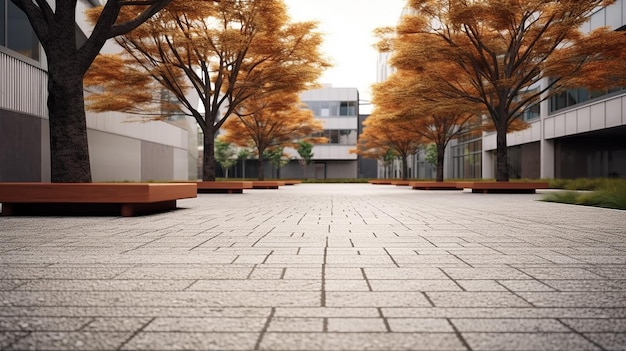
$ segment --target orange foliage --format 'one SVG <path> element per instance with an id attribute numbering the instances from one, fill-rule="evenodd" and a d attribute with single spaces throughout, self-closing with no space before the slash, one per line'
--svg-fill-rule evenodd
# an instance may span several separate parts
<path id="1" fill-rule="evenodd" d="M 427 72 L 433 90 L 436 94 L 480 104 L 491 125 L 498 132 L 497 180 L 508 180 L 506 149 L 506 132 L 525 127 L 519 120 L 525 109 L 565 89 L 575 87 L 604 88 L 624 86 L 626 82 L 626 35 L 602 28 L 588 34 L 582 33 L 579 29 L 599 7 L 610 5 L 614 0 L 560 1 L 530 0 L 409 0 L 408 4 L 415 12 L 404 17 L 398 26 L 395 40 L 386 40 L 383 48 L 395 52 L 391 62 L 397 69 L 415 72 Z M 543 83 L 545 78 L 550 78 L 548 83 Z"/>
<path id="2" fill-rule="evenodd" d="M 116 39 L 124 49 L 119 58 L 101 57 L 92 67 L 87 81 L 95 95 L 88 100 L 90 108 L 100 111 L 113 110 L 135 113 L 153 114 L 157 119 L 177 109 L 171 104 L 176 103 L 179 111 L 194 117 L 204 133 L 203 180 L 213 180 L 215 175 L 214 138 L 222 125 L 248 99 L 260 92 L 297 92 L 314 87 L 323 69 L 329 66 L 318 50 L 322 41 L 321 35 L 315 31 L 317 25 L 311 22 L 291 23 L 282 0 L 252 0 L 248 1 L 230 0 L 174 0 L 167 8 L 131 33 Z M 127 67 L 118 74 L 111 74 L 109 67 L 122 64 Z M 133 76 L 143 73 L 151 81 L 145 81 Z M 130 102 L 136 98 L 138 102 L 134 105 Z M 130 86 L 127 77 L 133 78 Z"/>
<path id="3" fill-rule="evenodd" d="M 322 143 L 328 141 L 324 138 L 316 138 L 311 135 L 322 131 L 323 125 L 321 121 L 315 118 L 311 110 L 303 109 L 298 94 L 291 93 L 268 95 L 262 98 L 255 98 L 245 101 L 238 112 L 238 118 L 230 119 L 224 124 L 225 133 L 219 137 L 223 140 L 243 147 L 254 146 L 259 156 L 269 149 L 281 149 L 285 147 L 296 147 L 299 141 L 307 141 L 313 143 Z"/>
<path id="4" fill-rule="evenodd" d="M 262 157 L 266 151 L 281 150 L 286 147 L 296 147 L 299 141 L 306 141 L 310 143 L 323 143 L 328 142 L 326 138 L 311 136 L 322 131 L 323 125 L 321 121 L 314 118 L 312 111 L 308 109 L 303 109 L 297 93 L 291 92 L 281 94 L 276 92 L 272 94 L 259 94 L 259 97 L 254 97 L 245 101 L 237 112 L 238 118 L 230 119 L 222 126 L 226 133 L 219 136 L 221 140 L 244 147 L 253 147 L 259 158 L 259 179 L 263 178 L 263 166 Z"/>

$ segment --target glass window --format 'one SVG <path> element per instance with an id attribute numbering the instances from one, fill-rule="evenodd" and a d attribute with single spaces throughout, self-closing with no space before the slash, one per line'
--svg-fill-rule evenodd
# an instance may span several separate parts
<path id="1" fill-rule="evenodd" d="M 316 101 L 305 101 L 304 104 L 306 104 L 308 109 L 309 109 L 313 112 L 314 116 L 318 117 L 321 116 L 320 105 L 320 103 Z"/>
<path id="2" fill-rule="evenodd" d="M 339 116 L 339 108 L 340 110 L 339 102 L 333 101 L 329 101 L 328 103 L 327 101 L 329 108 L 329 115 L 332 116 Z"/>
<path id="3" fill-rule="evenodd" d="M 470 141 L 460 143 L 452 148 L 453 160 L 453 178 L 482 178 L 482 139 L 475 139 Z"/>
<path id="4" fill-rule="evenodd" d="M 339 130 L 329 130 L 329 143 L 334 144 L 338 144 L 339 142 Z"/>
<path id="5" fill-rule="evenodd" d="M 35 60 L 39 60 L 39 42 L 34 32 L 26 15 L 9 0 L 7 8 L 7 25 L 6 34 L 7 32 L 6 47 Z"/>
<path id="6" fill-rule="evenodd" d="M 524 111 L 523 115 L 523 119 L 524 121 L 528 121 L 533 120 L 540 117 L 540 104 L 534 104 Z"/>
<path id="7" fill-rule="evenodd" d="M 340 144 L 345 145 L 356 145 L 357 141 L 357 131 L 355 130 L 340 130 L 339 141 Z"/>
<path id="8" fill-rule="evenodd" d="M 582 88 L 578 88 L 565 91 L 551 97 L 549 101 L 550 108 L 550 112 L 554 112 L 577 104 L 585 102 L 592 99 L 598 98 L 613 92 L 622 90 L 622 88 L 611 89 L 607 90 L 597 91 L 589 91 Z"/>
<path id="9" fill-rule="evenodd" d="M 0 0 L 0 45 L 5 46 L 5 28 L 6 24 L 5 15 L 5 8 L 6 4 L 5 0 Z"/>
<path id="10" fill-rule="evenodd" d="M 320 106 L 320 117 L 330 117 L 330 109 L 329 102 L 327 101 L 321 101 L 323 102 L 319 102 Z"/>
<path id="11" fill-rule="evenodd" d="M 356 102 L 352 101 L 347 101 L 345 102 L 340 102 L 340 108 L 339 115 L 342 116 L 355 116 L 356 114 Z"/>

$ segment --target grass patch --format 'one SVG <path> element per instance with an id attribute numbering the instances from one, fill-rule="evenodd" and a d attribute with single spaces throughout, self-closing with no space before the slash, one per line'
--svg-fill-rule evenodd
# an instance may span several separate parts
<path id="1" fill-rule="evenodd" d="M 594 191 L 588 192 L 566 191 L 547 194 L 541 199 L 544 201 L 580 205 L 626 210 L 626 179 L 605 179 L 594 182 L 584 182 L 579 180 L 575 180 L 570 187 L 574 185 L 588 188 L 576 190 L 588 190 L 589 187 Z M 569 187 L 563 187 L 565 190 Z"/>
<path id="2" fill-rule="evenodd" d="M 599 190 L 611 185 L 615 181 L 619 182 L 621 179 L 594 178 L 579 178 L 577 179 L 554 179 L 548 180 L 550 188 L 558 189 L 573 190 L 592 191 Z"/>

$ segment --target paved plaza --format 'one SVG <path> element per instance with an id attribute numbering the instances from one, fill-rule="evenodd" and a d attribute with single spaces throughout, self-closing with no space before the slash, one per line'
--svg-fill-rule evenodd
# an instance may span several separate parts
<path id="1" fill-rule="evenodd" d="M 539 202 L 541 195 L 487 195 L 456 191 L 418 191 L 396 186 L 361 184 L 303 184 L 272 190 L 248 190 L 243 194 L 199 194 L 197 198 L 178 201 L 179 210 L 143 217 L 0 217 L 0 350 L 436 350 L 626 350 L 626 211 Z"/>

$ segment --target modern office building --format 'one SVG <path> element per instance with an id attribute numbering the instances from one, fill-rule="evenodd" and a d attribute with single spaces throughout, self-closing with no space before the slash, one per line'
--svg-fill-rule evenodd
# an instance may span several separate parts
<path id="1" fill-rule="evenodd" d="M 25 15 L 9 0 L 0 0 L 0 181 L 23 181 L 44 182 L 50 180 L 50 163 L 47 101 L 47 64 L 45 55 Z M 93 181 L 115 181 L 184 180 L 196 178 L 196 124 L 185 117 L 173 117 L 171 122 L 127 123 L 127 117 L 119 113 L 87 113 L 88 138 Z M 77 5 L 77 35 L 84 37 L 89 31 L 89 26 L 81 16 L 88 7 L 99 5 L 101 0 L 81 1 Z M 102 52 L 117 52 L 114 44 L 108 43 Z"/>
<path id="2" fill-rule="evenodd" d="M 312 110 L 316 118 L 322 120 L 324 131 L 319 135 L 328 138 L 328 143 L 315 145 L 313 149 L 314 156 L 312 165 L 306 167 L 301 165 L 299 161 L 300 157 L 295 150 L 288 149 L 284 151 L 289 153 L 293 160 L 281 169 L 281 178 L 314 178 L 319 179 L 342 178 L 355 178 L 359 175 L 357 155 L 349 151 L 356 148 L 359 125 L 359 96 L 357 88 L 334 88 L 328 84 L 319 89 L 302 92 L 300 98 L 307 107 Z"/>
<path id="3" fill-rule="evenodd" d="M 591 92 L 583 89 L 572 89 L 544 101 L 525 113 L 523 117 L 529 125 L 528 129 L 508 134 L 510 178 L 566 178 L 589 177 L 626 177 L 626 89 L 616 89 Z M 467 136 L 451 142 L 446 154 L 445 178 L 495 178 L 496 133 L 484 133 L 479 136 Z M 626 30 L 626 0 L 617 0 L 614 4 L 595 12 L 582 30 L 587 32 L 606 25 L 615 30 Z M 384 173 L 380 165 L 379 177 L 399 177 L 396 173 Z M 388 68 L 383 69 L 382 62 L 379 66 L 379 72 L 389 72 Z M 385 74 L 380 74 L 381 80 L 386 78 Z M 381 61 L 385 61 L 385 57 L 381 55 Z"/>

